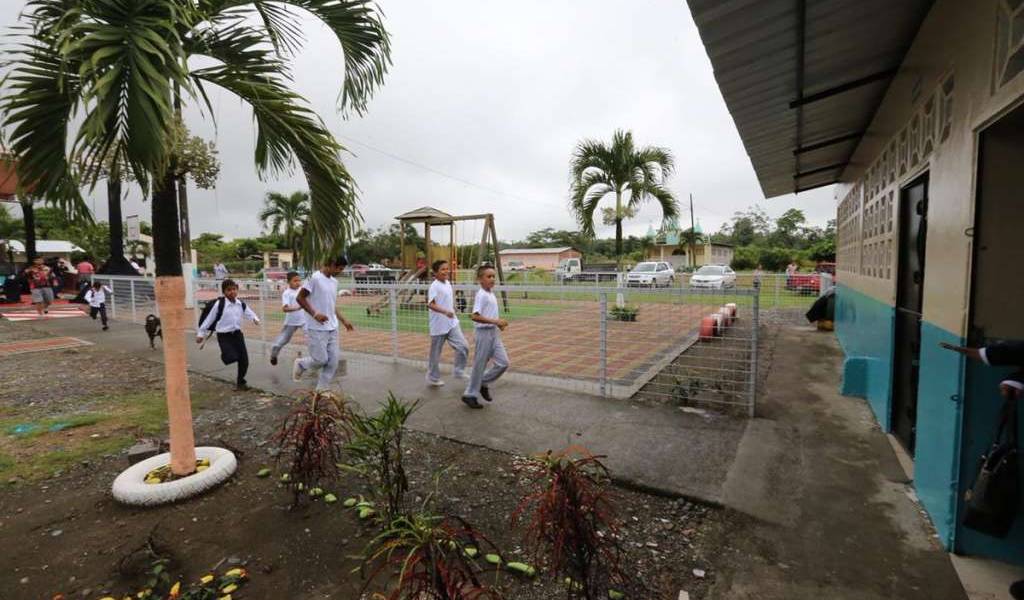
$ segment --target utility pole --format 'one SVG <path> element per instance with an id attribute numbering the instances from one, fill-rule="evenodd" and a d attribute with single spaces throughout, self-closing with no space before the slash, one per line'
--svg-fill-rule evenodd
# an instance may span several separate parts
<path id="1" fill-rule="evenodd" d="M 696 260 L 694 254 L 696 245 L 694 215 L 692 196 L 692 193 L 689 194 L 689 200 L 691 221 L 690 236 L 689 240 L 690 248 L 690 257 L 691 267 L 696 267 Z"/>

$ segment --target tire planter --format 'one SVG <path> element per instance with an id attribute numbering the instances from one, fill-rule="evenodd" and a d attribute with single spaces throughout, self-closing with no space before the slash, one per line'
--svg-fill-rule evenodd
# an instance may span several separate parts
<path id="1" fill-rule="evenodd" d="M 163 483 L 147 484 L 145 480 L 148 472 L 170 463 L 170 453 L 165 453 L 143 460 L 124 471 L 113 482 L 112 493 L 116 500 L 125 504 L 136 506 L 153 506 L 183 500 L 200 494 L 218 485 L 230 477 L 238 467 L 235 455 L 228 450 L 215 447 L 196 447 L 195 451 L 197 459 L 209 459 L 210 467 L 183 478 Z"/>
<path id="2" fill-rule="evenodd" d="M 731 327 L 733 320 L 732 311 L 725 306 L 721 306 L 718 312 L 722 317 L 722 323 L 724 327 Z"/>
<path id="3" fill-rule="evenodd" d="M 738 311 L 736 303 L 727 303 L 725 306 L 730 309 L 732 317 L 735 319 L 737 315 Z"/>
<path id="4" fill-rule="evenodd" d="M 713 317 L 709 315 L 702 318 L 700 326 L 700 332 L 699 334 L 701 339 L 709 339 L 715 336 L 715 325 Z"/>
<path id="5" fill-rule="evenodd" d="M 722 314 L 718 313 L 713 313 L 711 316 L 713 320 L 714 324 L 714 335 L 717 337 L 724 335 L 724 318 Z"/>

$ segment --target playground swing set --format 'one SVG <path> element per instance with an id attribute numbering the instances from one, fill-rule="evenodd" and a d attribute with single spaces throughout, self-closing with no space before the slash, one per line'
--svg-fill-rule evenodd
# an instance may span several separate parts
<path id="1" fill-rule="evenodd" d="M 494 257 L 493 265 L 496 269 L 498 285 L 505 281 L 499 254 L 498 241 L 492 213 L 453 216 L 431 207 L 423 207 L 395 217 L 400 223 L 400 276 L 397 283 L 400 287 L 395 297 L 398 308 L 418 309 L 425 307 L 424 288 L 410 284 L 428 283 L 431 279 L 431 266 L 435 260 L 444 260 L 449 263 L 452 283 L 471 283 L 475 278 L 475 273 L 459 281 L 459 271 L 463 264 L 474 270 L 479 264 L 486 264 L 488 255 Z M 382 298 L 366 307 L 367 315 L 381 315 L 383 310 L 390 307 L 391 294 L 384 294 Z M 420 248 L 415 239 L 407 239 L 406 229 L 422 225 L 424 250 Z M 432 232 L 433 228 L 448 228 L 448 245 L 433 242 Z M 465 312 L 467 302 L 462 291 L 458 289 L 455 300 L 457 312 Z M 475 240 L 477 232 L 482 229 L 478 246 L 468 245 L 460 247 L 459 239 Z M 507 295 L 503 290 L 502 299 L 506 312 L 509 305 Z"/>

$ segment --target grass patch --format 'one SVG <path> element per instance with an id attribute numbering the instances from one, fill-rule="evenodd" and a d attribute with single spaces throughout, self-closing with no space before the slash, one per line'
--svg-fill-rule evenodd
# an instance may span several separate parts
<path id="1" fill-rule="evenodd" d="M 0 477 L 4 480 L 14 477 L 32 480 L 46 477 L 102 455 L 119 453 L 139 437 L 163 435 L 167 429 L 167 413 L 165 396 L 162 389 L 119 396 L 94 398 L 95 412 L 50 417 L 29 423 L 34 429 L 22 434 L 11 434 L 10 429 L 26 421 L 17 419 L 0 420 Z M 201 409 L 213 403 L 220 397 L 215 391 L 192 393 L 193 409 Z"/>

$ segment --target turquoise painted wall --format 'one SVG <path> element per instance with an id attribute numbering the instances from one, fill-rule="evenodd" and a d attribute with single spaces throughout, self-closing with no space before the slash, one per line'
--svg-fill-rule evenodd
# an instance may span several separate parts
<path id="1" fill-rule="evenodd" d="M 959 483 L 959 499 L 973 482 L 978 470 L 978 457 L 990 447 L 994 433 L 994 428 L 1001 404 L 997 383 L 1013 369 L 999 369 L 971 362 L 967 367 L 964 411 L 963 448 L 960 459 L 962 477 Z M 1013 529 L 1006 539 L 997 539 L 960 526 L 956 547 L 958 553 L 989 556 L 1017 564 L 1024 564 L 1024 511 L 1019 514 Z M 1021 420 L 1017 439 L 1024 440 L 1024 420 Z M 1024 481 L 1024 464 L 1022 464 L 1021 481 Z"/>
<path id="2" fill-rule="evenodd" d="M 883 430 L 890 431 L 893 344 L 894 326 L 894 308 L 845 285 L 839 284 L 836 289 L 835 330 L 846 357 L 844 362 L 843 379 L 841 387 L 842 394 L 864 398 L 869 402 Z"/>

